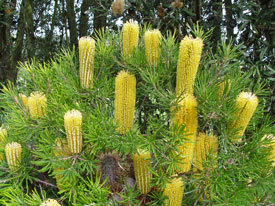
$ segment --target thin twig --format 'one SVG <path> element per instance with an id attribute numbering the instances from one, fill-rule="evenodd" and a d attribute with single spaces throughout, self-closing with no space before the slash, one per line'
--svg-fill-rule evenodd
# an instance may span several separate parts
<path id="1" fill-rule="evenodd" d="M 207 87 L 211 86 L 211 85 L 215 79 L 219 76 L 224 67 L 224 63 L 223 62 L 218 72 L 214 77 L 209 83 Z"/>
<path id="2" fill-rule="evenodd" d="M 103 55 L 102 63 L 98 74 L 96 78 L 97 81 L 102 71 L 104 63 L 105 58 L 104 57 Z"/>
<path id="3" fill-rule="evenodd" d="M 49 186 L 56 188 L 57 188 L 57 186 L 52 184 L 38 179 L 38 180 L 35 181 L 46 185 Z"/>

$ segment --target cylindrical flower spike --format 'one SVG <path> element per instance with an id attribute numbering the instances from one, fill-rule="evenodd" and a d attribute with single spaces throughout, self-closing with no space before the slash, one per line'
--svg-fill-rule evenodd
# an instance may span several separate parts
<path id="1" fill-rule="evenodd" d="M 2 147 L 3 143 L 5 140 L 7 136 L 7 130 L 1 127 L 0 128 L 0 143 L 1 149 L 4 149 L 4 147 Z M 1 150 L 0 152 L 0 162 L 4 160 L 4 156 Z"/>
<path id="2" fill-rule="evenodd" d="M 182 0 L 175 0 L 175 1 L 171 3 L 172 7 L 176 9 L 179 9 L 183 7 L 183 2 L 180 1 Z"/>
<path id="3" fill-rule="evenodd" d="M 137 184 L 137 188 L 139 189 L 142 194 L 147 194 L 151 189 L 151 181 L 152 175 L 149 168 L 150 168 L 150 159 L 151 157 L 150 152 L 146 151 L 142 151 L 140 150 L 135 154 L 133 155 L 134 171 Z"/>
<path id="4" fill-rule="evenodd" d="M 7 162 L 11 171 L 14 171 L 20 166 L 22 157 L 21 158 L 22 152 L 22 148 L 20 144 L 16 142 L 10 142 L 12 143 L 8 143 L 5 147 L 5 153 Z"/>
<path id="5" fill-rule="evenodd" d="M 47 199 L 47 200 L 40 204 L 40 206 L 61 206 L 56 200 L 52 199 Z"/>
<path id="6" fill-rule="evenodd" d="M 134 119 L 134 115 L 136 98 L 136 80 L 135 76 L 126 71 L 120 71 L 117 76 L 115 80 L 115 118 L 117 122 L 119 127 L 118 128 L 121 134 L 124 134 L 130 130 L 133 124 Z"/>
<path id="7" fill-rule="evenodd" d="M 145 48 L 146 58 L 147 62 L 151 65 L 153 65 L 157 66 L 158 63 L 160 59 L 160 50 L 161 38 L 161 34 L 159 30 L 156 29 L 151 31 L 149 30 L 145 32 L 144 37 Z"/>
<path id="8" fill-rule="evenodd" d="M 184 189 L 184 185 L 181 177 L 176 177 L 172 179 L 171 182 L 167 182 L 166 185 L 165 189 L 163 193 L 163 195 L 168 197 L 167 201 L 166 199 L 165 202 L 165 206 L 180 206 L 182 205 L 182 201 Z"/>
<path id="9" fill-rule="evenodd" d="M 124 24 L 122 29 L 123 43 L 123 56 L 128 57 L 126 56 L 130 56 L 133 54 L 134 48 L 138 46 L 139 28 L 139 27 L 138 23 L 132 20 L 128 21 Z"/>
<path id="10" fill-rule="evenodd" d="M 193 94 L 193 86 L 196 75 L 200 60 L 203 46 L 203 42 L 202 39 L 198 38 L 194 39 L 191 37 L 186 36 L 181 42 L 180 44 L 178 60 L 177 67 L 176 88 L 176 95 L 180 95 L 184 92 L 186 93 Z"/>
<path id="11" fill-rule="evenodd" d="M 218 141 L 217 137 L 213 135 L 209 135 L 208 133 L 200 133 L 197 137 L 195 149 L 194 154 L 195 152 L 194 161 L 194 170 L 195 172 L 204 170 L 203 169 L 203 161 L 205 161 L 206 160 L 208 155 L 212 155 L 215 159 L 217 157 Z"/>
<path id="12" fill-rule="evenodd" d="M 235 107 L 238 111 L 234 114 L 235 120 L 229 123 L 228 127 L 229 131 L 233 130 L 238 129 L 237 133 L 234 135 L 239 136 L 243 136 L 248 124 L 256 109 L 258 104 L 258 99 L 256 95 L 250 92 L 241 92 L 238 96 L 235 103 Z M 241 142 L 241 137 L 237 137 L 232 140 Z"/>
<path id="13" fill-rule="evenodd" d="M 90 37 L 86 36 L 88 37 L 81 37 L 79 40 L 79 55 L 80 75 L 80 82 L 81 86 L 83 89 L 87 89 L 92 88 L 93 84 L 94 66 L 95 45 L 95 40 Z"/>
<path id="14" fill-rule="evenodd" d="M 47 99 L 45 95 L 41 92 L 36 91 L 36 92 L 31 93 L 29 97 L 28 98 L 28 106 L 30 114 L 31 117 L 35 119 L 40 117 L 44 116 L 46 107 L 47 105 Z"/>
<path id="15" fill-rule="evenodd" d="M 180 154 L 182 162 L 179 166 L 182 169 L 178 172 L 180 173 L 184 173 L 189 171 L 190 170 L 193 157 L 193 154 L 195 146 L 197 129 L 198 125 L 197 108 L 197 102 L 194 96 L 190 94 L 186 94 L 188 95 L 185 95 L 181 102 L 179 103 L 179 107 L 174 117 L 173 121 L 173 125 L 176 126 L 176 130 L 178 131 L 178 130 L 181 126 L 185 126 L 183 131 L 188 135 L 184 136 L 185 140 L 185 143 L 179 147 Z"/>
<path id="16" fill-rule="evenodd" d="M 27 96 L 23 94 L 19 94 L 19 97 L 22 102 L 25 109 L 28 109 L 28 97 Z"/>
<path id="17" fill-rule="evenodd" d="M 269 139 L 270 143 L 267 145 L 265 146 L 270 147 L 271 151 L 270 155 L 268 156 L 268 160 L 271 161 L 273 166 L 275 167 L 275 136 L 273 134 L 269 134 L 267 135 L 266 133 L 262 139 L 262 140 L 267 139 Z"/>
<path id="18" fill-rule="evenodd" d="M 114 0 L 112 4 L 112 11 L 114 16 L 118 16 L 123 14 L 124 8 L 124 0 Z"/>
<path id="19" fill-rule="evenodd" d="M 66 132 L 67 139 L 70 151 L 72 153 L 77 154 L 75 153 L 80 153 L 82 149 L 82 114 L 77 110 L 69 110 L 64 116 L 64 124 Z"/>

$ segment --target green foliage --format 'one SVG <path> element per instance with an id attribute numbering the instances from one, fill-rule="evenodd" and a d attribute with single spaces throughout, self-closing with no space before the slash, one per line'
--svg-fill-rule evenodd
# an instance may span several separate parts
<path id="1" fill-rule="evenodd" d="M 4 205 L 38 205 L 48 198 L 56 199 L 64 205 L 120 205 L 125 204 L 137 205 L 142 201 L 149 205 L 163 205 L 162 189 L 169 178 L 174 175 L 180 160 L 175 152 L 182 141 L 183 127 L 176 136 L 171 128 L 170 121 L 173 115 L 170 111 L 176 97 L 174 93 L 175 88 L 178 46 L 171 33 L 167 32 L 167 38 L 162 38 L 161 49 L 161 60 L 157 67 L 149 66 L 146 62 L 143 39 L 139 43 L 132 58 L 124 59 L 121 54 L 122 43 L 120 34 L 107 31 L 101 31 L 96 34 L 96 45 L 94 85 L 92 89 L 84 90 L 80 88 L 78 54 L 74 51 L 64 50 L 48 63 L 42 63 L 31 61 L 20 64 L 18 87 L 10 84 L 1 91 L 0 104 L 4 111 L 5 117 L 3 126 L 8 129 L 8 138 L 2 145 L 15 140 L 23 146 L 23 158 L 21 167 L 14 173 L 10 173 L 6 161 L 0 162 L 0 203 Z M 240 69 L 244 65 L 242 48 L 223 41 L 218 45 L 216 53 L 212 53 L 207 44 L 210 32 L 204 34 L 199 27 L 195 27 L 191 32 L 202 37 L 206 44 L 196 79 L 194 91 L 198 102 L 199 125 L 198 132 L 207 131 L 218 136 L 219 141 L 218 164 L 214 169 L 211 159 L 203 163 L 207 169 L 198 178 L 191 172 L 181 175 L 185 185 L 183 205 L 250 205 L 274 202 L 274 190 L 275 182 L 271 164 L 267 159 L 269 152 L 263 145 L 268 143 L 261 140 L 264 135 L 275 132 L 272 126 L 273 120 L 267 115 L 263 116 L 265 98 L 267 94 L 261 82 L 250 83 L 249 72 L 245 72 Z M 121 69 L 127 69 L 137 77 L 137 97 L 134 128 L 124 136 L 119 134 L 114 118 L 114 78 Z M 247 129 L 242 143 L 236 145 L 230 141 L 231 137 L 227 130 L 227 124 L 233 118 L 235 98 L 242 91 L 251 91 L 259 97 L 260 103 Z M 70 109 L 77 109 L 82 113 L 83 119 L 82 131 L 84 139 L 83 151 L 79 154 L 55 157 L 56 138 L 65 139 L 64 114 Z M 131 157 L 139 148 L 148 149 L 152 154 L 151 160 L 153 177 L 152 181 L 153 191 L 145 197 L 132 187 L 126 185 L 126 180 L 129 175 L 128 170 L 131 166 Z M 101 157 L 106 154 L 118 155 L 118 161 L 123 171 L 119 178 L 121 189 L 116 193 L 101 180 Z M 42 91 L 47 97 L 46 115 L 36 120 L 31 119 L 29 113 L 23 106 L 18 93 L 28 95 L 34 91 Z M 230 79 L 231 85 L 226 87 L 222 100 L 218 99 L 217 88 L 222 79 Z M 56 184 L 56 176 L 61 176 L 60 182 L 61 188 Z M 139 35 L 141 40 L 144 32 Z M 210 198 L 205 194 L 210 192 Z"/>

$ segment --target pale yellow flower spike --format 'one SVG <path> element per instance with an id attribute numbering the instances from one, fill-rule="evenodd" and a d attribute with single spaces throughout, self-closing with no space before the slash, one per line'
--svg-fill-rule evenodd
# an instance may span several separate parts
<path id="1" fill-rule="evenodd" d="M 138 151 L 138 153 L 133 155 L 134 170 L 137 186 L 137 187 L 141 192 L 143 194 L 147 194 L 151 189 L 151 181 L 152 175 L 149 168 L 150 166 L 150 159 L 151 157 L 150 152 L 146 151 Z"/>
<path id="2" fill-rule="evenodd" d="M 56 200 L 52 199 L 47 199 L 47 200 L 40 204 L 40 206 L 61 206 Z"/>
<path id="3" fill-rule="evenodd" d="M 261 139 L 263 140 L 267 138 L 268 140 L 269 138 L 270 143 L 267 145 L 266 146 L 271 148 L 271 153 L 268 157 L 268 160 L 272 162 L 273 167 L 275 167 L 275 136 L 272 134 L 267 134 Z"/>
<path id="4" fill-rule="evenodd" d="M 28 109 L 28 97 L 27 96 L 23 94 L 19 94 L 19 97 L 21 100 L 25 109 Z"/>
<path id="5" fill-rule="evenodd" d="M 134 120 L 134 116 L 136 97 L 136 79 L 134 75 L 132 75 L 126 71 L 120 71 L 117 76 L 115 80 L 115 118 L 117 122 L 119 127 L 118 128 L 121 134 L 124 134 L 130 130 L 133 124 Z"/>
<path id="6" fill-rule="evenodd" d="M 176 95 L 180 95 L 184 92 L 186 93 L 193 94 L 193 86 L 196 75 L 200 60 L 203 46 L 203 42 L 202 39 L 198 38 L 194 39 L 191 37 L 186 36 L 181 42 L 180 44 L 178 60 L 177 67 L 176 88 Z"/>
<path id="7" fill-rule="evenodd" d="M 82 88 L 84 89 L 88 89 L 93 87 L 94 66 L 95 44 L 95 40 L 90 37 L 86 36 L 88 37 L 81 37 L 79 40 L 79 55 L 80 75 L 80 83 Z"/>
<path id="8" fill-rule="evenodd" d="M 112 4 L 112 11 L 114 16 L 122 15 L 124 10 L 124 0 L 114 0 Z"/>
<path id="9" fill-rule="evenodd" d="M 46 107 L 47 105 L 47 99 L 45 95 L 41 92 L 36 91 L 36 92 L 31 93 L 29 97 L 28 98 L 28 106 L 30 114 L 30 116 L 34 119 L 44 116 Z"/>
<path id="10" fill-rule="evenodd" d="M 194 96 L 190 94 L 186 94 L 188 95 L 185 95 L 181 102 L 179 103 L 179 107 L 174 117 L 173 121 L 173 125 L 179 127 L 183 125 L 185 126 L 184 132 L 189 135 L 184 136 L 186 142 L 183 145 L 179 146 L 179 149 L 182 161 L 182 164 L 178 164 L 181 169 L 180 173 L 188 172 L 190 170 L 193 157 L 193 154 L 195 146 L 196 136 L 198 124 L 197 109 L 197 102 Z"/>
<path id="11" fill-rule="evenodd" d="M 126 56 L 131 56 L 134 50 L 134 48 L 138 46 L 139 31 L 139 27 L 138 23 L 132 20 L 128 21 L 124 24 L 122 29 L 123 43 L 123 56 L 128 57 Z"/>
<path id="12" fill-rule="evenodd" d="M 22 152 L 22 148 L 20 144 L 16 142 L 10 142 L 12 143 L 8 143 L 5 147 L 5 153 L 7 162 L 11 171 L 14 171 L 20 166 L 22 157 L 21 158 Z"/>
<path id="13" fill-rule="evenodd" d="M 256 109 L 258 104 L 258 100 L 257 96 L 250 92 L 241 92 L 238 96 L 235 103 L 235 107 L 237 110 L 237 111 L 234 115 L 235 118 L 237 118 L 230 123 L 229 123 L 228 127 L 230 131 L 235 130 L 233 129 L 238 129 L 237 133 L 234 135 L 239 136 L 243 136 L 248 124 Z M 235 138 L 234 141 L 241 141 L 241 138 Z"/>
<path id="14" fill-rule="evenodd" d="M 145 48 L 146 58 L 147 62 L 151 65 L 153 65 L 157 66 L 158 63 L 160 59 L 160 50 L 161 38 L 161 34 L 159 30 L 156 29 L 151 31 L 149 30 L 145 32 L 144 37 Z"/>
<path id="15" fill-rule="evenodd" d="M 67 139 L 70 151 L 72 153 L 76 154 L 81 152 L 82 148 L 82 114 L 77 110 L 69 110 L 64 116 L 64 124 L 66 132 Z"/>
<path id="16" fill-rule="evenodd" d="M 166 185 L 165 189 L 163 193 L 163 195 L 168 197 L 169 198 L 165 200 L 165 206 L 180 206 L 182 205 L 182 201 L 184 190 L 184 185 L 181 177 L 174 177 L 171 182 L 166 183 Z"/>
<path id="17" fill-rule="evenodd" d="M 3 143 L 5 140 L 7 136 L 7 130 L 1 127 L 0 128 L 0 145 L 3 144 Z M 4 156 L 2 152 L 0 152 L 0 162 L 4 160 Z M 0 149 L 5 149 L 3 147 Z"/>
<path id="18" fill-rule="evenodd" d="M 209 155 L 213 155 L 213 157 L 217 158 L 218 141 L 217 137 L 213 135 L 209 135 L 208 133 L 200 133 L 197 137 L 195 149 L 194 154 L 194 172 L 203 171 L 203 161 L 205 161 L 207 156 Z"/>

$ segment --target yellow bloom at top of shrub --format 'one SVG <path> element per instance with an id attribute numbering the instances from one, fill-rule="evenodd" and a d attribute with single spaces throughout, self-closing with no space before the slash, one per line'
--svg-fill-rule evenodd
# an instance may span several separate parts
<path id="1" fill-rule="evenodd" d="M 1 149 L 3 149 L 3 145 L 2 145 L 5 140 L 7 136 L 7 130 L 1 127 L 0 128 L 0 143 Z M 2 152 L 0 152 L 0 161 L 3 161 L 4 157 Z"/>
<path id="2" fill-rule="evenodd" d="M 95 45 L 95 40 L 88 36 L 84 36 L 86 37 L 81 37 L 79 40 L 79 55 L 80 75 L 80 81 L 81 87 L 85 89 L 92 88 L 93 84 L 94 69 L 94 65 Z"/>
<path id="3" fill-rule="evenodd" d="M 157 66 L 158 63 L 160 59 L 160 50 L 161 38 L 161 34 L 159 30 L 155 29 L 156 30 L 149 30 L 145 32 L 144 37 L 145 48 L 146 58 L 147 62 L 151 65 L 153 65 Z"/>
<path id="4" fill-rule="evenodd" d="M 234 117 L 235 119 L 231 122 L 229 123 L 228 127 L 229 131 L 236 130 L 238 131 L 233 135 L 239 136 L 243 136 L 248 124 L 256 109 L 258 104 L 258 99 L 256 95 L 250 92 L 241 92 L 238 96 L 235 103 L 236 113 L 235 112 Z M 236 137 L 232 140 L 238 141 L 241 141 L 241 137 Z"/>
<path id="5" fill-rule="evenodd" d="M 163 193 L 163 196 L 165 196 L 169 198 L 165 200 L 165 206 L 180 206 L 182 205 L 182 201 L 184 189 L 184 185 L 181 177 L 174 177 L 171 181 L 166 183 L 165 189 Z"/>
<path id="6" fill-rule="evenodd" d="M 21 158 L 22 153 L 22 149 L 21 144 L 20 144 L 16 142 L 10 142 L 12 143 L 8 143 L 5 147 L 5 153 L 7 162 L 11 171 L 15 171 L 21 164 L 21 162 L 22 156 Z"/>
<path id="7" fill-rule="evenodd" d="M 48 199 L 39 205 L 42 206 L 61 206 L 56 200 L 52 199 L 48 198 L 50 199 Z"/>
<path id="8" fill-rule="evenodd" d="M 270 147 L 271 151 L 269 152 L 271 152 L 269 156 L 268 155 L 268 160 L 272 162 L 272 164 L 275 168 L 275 136 L 272 134 L 266 134 L 262 139 L 262 140 L 267 139 L 271 142 L 265 146 Z"/>
<path id="9" fill-rule="evenodd" d="M 132 20 L 130 20 L 125 23 L 124 24 L 122 29 L 123 45 L 123 56 L 130 56 L 133 54 L 134 48 L 138 46 L 139 31 L 139 27 L 138 23 Z"/>
<path id="10" fill-rule="evenodd" d="M 185 37 L 184 37 L 180 44 L 178 59 L 177 67 L 176 88 L 176 94 L 180 96 L 183 92 L 186 93 L 193 94 L 193 86 L 200 60 L 203 46 L 203 42 L 202 39 L 198 38 L 193 39 L 192 37 L 187 36 Z"/>
<path id="11" fill-rule="evenodd" d="M 35 119 L 40 117 L 44 116 L 46 107 L 47 105 L 47 99 L 43 92 L 35 91 L 37 92 L 32 92 L 28 98 L 28 106 L 30 114 L 31 117 Z"/>

